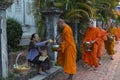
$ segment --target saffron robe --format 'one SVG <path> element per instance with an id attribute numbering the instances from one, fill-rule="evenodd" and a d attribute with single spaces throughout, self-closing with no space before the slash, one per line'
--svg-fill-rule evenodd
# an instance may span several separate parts
<path id="1" fill-rule="evenodd" d="M 98 67 L 98 63 L 97 54 L 98 46 L 98 42 L 100 37 L 100 33 L 98 29 L 98 28 L 93 27 L 91 28 L 87 28 L 87 29 L 84 36 L 83 41 L 84 42 L 85 41 L 86 42 L 90 42 L 94 40 L 95 40 L 95 43 L 93 45 L 93 50 L 89 52 L 87 50 L 86 52 L 83 45 L 82 50 L 82 60 L 90 66 L 93 66 Z"/>
<path id="2" fill-rule="evenodd" d="M 106 41 L 107 40 L 106 31 L 102 29 L 100 29 L 100 38 L 98 46 L 97 57 L 100 58 L 102 57 L 103 50 L 104 48 L 104 44 L 105 46 L 104 41 Z"/>
<path id="3" fill-rule="evenodd" d="M 76 74 L 76 47 L 74 39 L 72 30 L 69 25 L 66 25 L 63 30 L 61 35 L 62 39 L 61 50 L 62 48 L 61 52 L 58 53 L 58 64 L 60 64 L 63 68 L 65 73 L 70 74 Z"/>
<path id="4" fill-rule="evenodd" d="M 115 41 L 114 43 L 115 39 L 117 42 L 118 38 L 117 40 L 118 31 L 117 33 L 117 28 L 113 27 L 110 27 L 107 32 L 107 35 L 113 35 L 114 37 L 114 38 L 111 42 L 108 38 L 105 42 L 105 48 L 107 52 L 108 55 L 114 55 L 115 54 L 114 47 Z"/>
<path id="5" fill-rule="evenodd" d="M 118 39 L 120 39 L 120 27 L 117 28 L 118 32 Z"/>

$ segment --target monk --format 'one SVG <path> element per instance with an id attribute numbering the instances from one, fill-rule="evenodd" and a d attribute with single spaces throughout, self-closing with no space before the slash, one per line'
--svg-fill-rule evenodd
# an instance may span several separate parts
<path id="1" fill-rule="evenodd" d="M 108 28 L 107 35 L 107 41 L 105 41 L 105 48 L 107 52 L 107 53 L 110 57 L 111 60 L 113 60 L 113 56 L 115 53 L 114 48 L 115 40 L 118 41 L 117 34 L 118 36 L 117 28 L 115 27 L 115 23 L 112 22 L 110 28 Z"/>
<path id="2" fill-rule="evenodd" d="M 58 49 L 62 51 L 59 51 L 58 56 L 58 64 L 60 64 L 63 68 L 65 73 L 69 74 L 68 80 L 73 80 L 73 75 L 76 74 L 76 45 L 74 39 L 72 30 L 68 24 L 67 25 L 63 19 L 59 19 L 57 22 L 57 24 L 58 28 L 62 30 L 61 37 L 62 38 L 61 47 L 62 48 Z"/>
<path id="3" fill-rule="evenodd" d="M 82 51 L 82 60 L 89 66 L 91 66 L 89 67 L 93 69 L 91 70 L 97 70 L 98 64 L 97 52 L 98 48 L 98 42 L 100 37 L 100 33 L 98 29 L 97 28 L 93 26 L 93 21 L 88 21 L 87 24 L 87 29 L 84 35 L 83 41 L 83 45 L 88 42 L 91 42 L 89 43 L 93 44 L 93 48 L 90 52 L 90 50 L 86 50 L 85 46 L 83 46 Z"/>
<path id="4" fill-rule="evenodd" d="M 97 27 L 100 31 L 100 37 L 98 46 L 97 55 L 98 59 L 98 63 L 101 64 L 101 60 L 103 52 L 104 46 L 104 41 L 106 41 L 107 40 L 106 31 L 103 29 L 102 28 L 100 24 L 101 23 L 97 23 Z"/>
<path id="5" fill-rule="evenodd" d="M 118 34 L 118 39 L 120 39 L 120 26 L 119 24 L 117 28 Z"/>

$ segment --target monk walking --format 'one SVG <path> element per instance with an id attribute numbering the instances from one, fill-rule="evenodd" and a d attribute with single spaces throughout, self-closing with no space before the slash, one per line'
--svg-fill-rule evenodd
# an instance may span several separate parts
<path id="1" fill-rule="evenodd" d="M 59 28 L 62 30 L 61 37 L 62 38 L 61 47 L 62 48 L 58 49 L 62 51 L 59 51 L 58 58 L 58 62 L 63 68 L 65 73 L 69 74 L 68 80 L 73 80 L 73 75 L 76 74 L 76 45 L 74 39 L 72 30 L 68 24 L 67 25 L 63 19 L 59 19 L 57 22 L 58 29 Z"/>
<path id="2" fill-rule="evenodd" d="M 82 60 L 89 66 L 91 66 L 89 67 L 93 70 L 96 70 L 98 66 L 97 49 L 98 51 L 98 41 L 100 37 L 100 33 L 98 29 L 97 28 L 93 26 L 93 21 L 88 21 L 87 24 L 87 29 L 84 35 L 83 41 L 82 56 Z M 85 44 L 91 45 L 89 44 L 93 45 L 91 49 L 87 47 L 89 47 L 90 46 L 86 47 L 87 45 L 85 47 Z"/>
<path id="3" fill-rule="evenodd" d="M 113 60 L 113 56 L 115 53 L 114 48 L 115 40 L 118 41 L 118 36 L 117 38 L 118 35 L 117 28 L 115 28 L 115 23 L 113 21 L 108 29 L 107 34 L 107 41 L 105 41 L 105 48 L 107 52 L 107 53 L 110 57 L 111 60 Z"/>
<path id="4" fill-rule="evenodd" d="M 98 59 L 98 63 L 101 64 L 101 60 L 103 52 L 104 46 L 104 41 L 106 41 L 107 40 L 106 31 L 103 29 L 102 28 L 100 24 L 101 23 L 97 23 L 97 27 L 100 31 L 100 37 L 98 47 L 97 55 Z"/>
<path id="5" fill-rule="evenodd" d="M 120 26 L 119 24 L 117 28 L 118 32 L 118 39 L 120 39 Z"/>

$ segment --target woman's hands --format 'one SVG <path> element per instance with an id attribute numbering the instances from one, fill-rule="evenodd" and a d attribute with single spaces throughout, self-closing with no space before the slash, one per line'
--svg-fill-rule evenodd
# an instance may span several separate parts
<path id="1" fill-rule="evenodd" d="M 49 39 L 44 42 L 48 43 L 52 43 L 54 41 L 51 39 Z"/>

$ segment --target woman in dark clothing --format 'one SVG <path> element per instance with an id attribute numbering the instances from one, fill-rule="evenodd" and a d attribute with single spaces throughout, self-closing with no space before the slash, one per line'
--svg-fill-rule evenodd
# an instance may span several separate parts
<path id="1" fill-rule="evenodd" d="M 42 67 L 44 64 L 45 63 L 49 64 L 48 60 L 49 62 L 48 58 L 44 61 L 40 61 L 39 58 L 41 56 L 42 52 L 40 48 L 42 46 L 46 46 L 49 42 L 50 44 L 50 40 L 48 40 L 40 42 L 40 39 L 37 33 L 33 33 L 35 34 L 32 34 L 30 43 L 29 44 L 28 53 L 27 57 L 28 61 L 29 62 L 33 63 L 39 66 L 39 73 L 44 75 L 45 74 L 47 73 L 43 72 Z M 46 61 L 47 61 L 47 62 L 46 63 Z"/>

